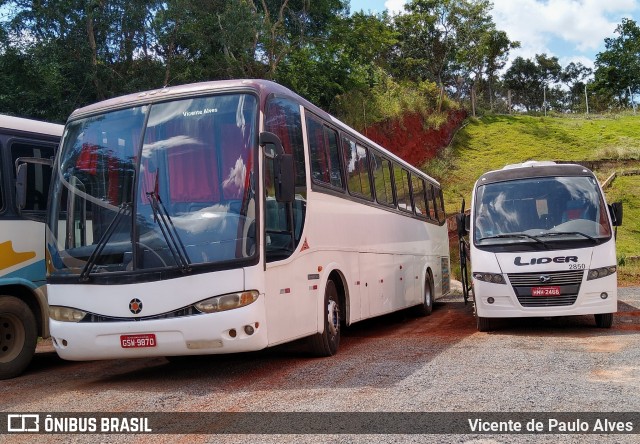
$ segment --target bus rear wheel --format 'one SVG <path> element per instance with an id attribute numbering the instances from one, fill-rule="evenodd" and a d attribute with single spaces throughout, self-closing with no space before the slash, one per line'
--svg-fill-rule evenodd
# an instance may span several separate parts
<path id="1" fill-rule="evenodd" d="M 338 350 L 340 341 L 340 331 L 341 325 L 339 299 L 335 283 L 331 280 L 328 280 L 324 297 L 324 304 L 325 312 L 323 317 L 324 321 L 324 331 L 315 335 L 310 338 L 310 347 L 313 354 L 319 357 L 328 357 L 336 354 Z"/>
<path id="2" fill-rule="evenodd" d="M 596 314 L 594 315 L 596 324 L 597 327 L 602 328 L 610 328 L 612 327 L 613 319 L 613 313 L 604 313 L 600 314 Z"/>
<path id="3" fill-rule="evenodd" d="M 433 287 L 432 280 L 430 274 L 428 274 L 425 283 L 423 301 L 420 305 L 416 306 L 416 313 L 420 316 L 427 316 L 431 314 L 433 310 Z"/>
<path id="4" fill-rule="evenodd" d="M 16 297 L 0 295 L 0 380 L 14 377 L 21 373 L 29 364 L 35 352 L 37 337 L 37 330 L 35 317 L 26 303 Z"/>

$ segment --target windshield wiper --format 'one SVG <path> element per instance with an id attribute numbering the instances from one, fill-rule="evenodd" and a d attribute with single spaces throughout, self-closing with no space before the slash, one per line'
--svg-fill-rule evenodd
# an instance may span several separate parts
<path id="1" fill-rule="evenodd" d="M 80 274 L 79 278 L 80 282 L 85 282 L 89 280 L 89 276 L 96 263 L 97 259 L 104 249 L 113 234 L 123 215 L 128 214 L 131 207 L 131 203 L 122 203 L 117 213 L 102 235 L 93 251 L 87 260 Z"/>
<path id="2" fill-rule="evenodd" d="M 174 225 L 168 212 L 162 202 L 159 195 L 156 191 L 146 193 L 151 205 L 150 205 L 153 212 L 154 220 L 158 225 L 166 242 L 170 252 L 176 263 L 181 269 L 183 273 L 189 272 L 191 263 L 185 247 Z"/>
<path id="3" fill-rule="evenodd" d="M 596 244 L 600 242 L 595 238 L 584 233 L 575 231 L 571 232 L 557 231 L 553 231 L 555 232 L 547 232 L 540 235 L 543 236 L 549 236 L 570 235 L 579 235 L 584 237 L 592 241 Z"/>
<path id="4" fill-rule="evenodd" d="M 547 243 L 534 236 L 528 234 L 522 233 L 511 233 L 507 234 L 502 234 L 484 237 L 477 240 L 481 241 L 489 239 L 513 238 L 527 238 L 532 240 L 543 245 L 546 250 L 550 247 L 547 244 Z"/>

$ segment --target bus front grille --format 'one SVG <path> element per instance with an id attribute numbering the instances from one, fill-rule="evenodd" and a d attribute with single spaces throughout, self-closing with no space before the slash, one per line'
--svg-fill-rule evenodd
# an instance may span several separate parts
<path id="1" fill-rule="evenodd" d="M 520 304 L 524 307 L 540 307 L 569 306 L 574 304 L 577 298 L 582 280 L 583 280 L 584 270 L 578 270 L 576 271 L 541 273 L 520 273 L 507 275 Z M 534 296 L 532 290 L 534 288 L 543 289 L 553 287 L 557 287 L 560 291 L 560 295 L 538 296 Z"/>

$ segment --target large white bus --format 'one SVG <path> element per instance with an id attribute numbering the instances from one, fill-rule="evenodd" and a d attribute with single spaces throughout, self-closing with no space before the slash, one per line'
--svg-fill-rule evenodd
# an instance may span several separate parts
<path id="1" fill-rule="evenodd" d="M 343 325 L 413 306 L 424 315 L 431 313 L 434 299 L 449 292 L 449 252 L 442 193 L 437 182 L 286 88 L 264 80 L 234 80 L 185 85 L 116 98 L 75 111 L 68 120 L 54 171 L 47 237 L 50 325 L 54 345 L 61 358 L 74 360 L 226 353 L 256 350 L 306 337 L 314 354 L 328 356 L 337 352 Z"/>
<path id="2" fill-rule="evenodd" d="M 545 317 L 594 314 L 597 327 L 610 328 L 617 308 L 617 267 L 614 228 L 622 223 L 622 207 L 620 203 L 607 205 L 600 185 L 592 172 L 580 165 L 529 161 L 524 163 L 505 166 L 502 170 L 490 171 L 479 178 L 473 189 L 471 211 L 461 232 L 469 231 L 472 285 L 478 331 L 487 331 L 494 327 L 494 318 Z"/>
<path id="3" fill-rule="evenodd" d="M 48 337 L 48 314 L 45 283 L 45 231 L 44 224 L 51 172 L 51 164 L 64 126 L 0 114 L 0 379 L 11 378 L 21 373 L 31 361 L 34 354 L 38 336 Z"/>

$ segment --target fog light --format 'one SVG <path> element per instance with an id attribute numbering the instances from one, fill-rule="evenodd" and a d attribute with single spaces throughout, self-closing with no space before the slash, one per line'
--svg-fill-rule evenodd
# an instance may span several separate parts
<path id="1" fill-rule="evenodd" d="M 231 338 L 235 338 L 237 335 L 237 333 L 235 329 L 230 329 L 228 333 Z"/>
<path id="2" fill-rule="evenodd" d="M 495 301 L 493 297 L 489 297 L 488 296 L 487 301 L 489 304 L 493 304 Z"/>
<path id="3" fill-rule="evenodd" d="M 250 325 L 246 325 L 244 328 L 245 333 L 250 336 L 251 335 L 254 333 L 254 327 Z"/>
<path id="4" fill-rule="evenodd" d="M 601 299 L 603 299 L 603 300 L 608 298 L 608 294 L 605 292 L 604 292 L 600 294 Z"/>

